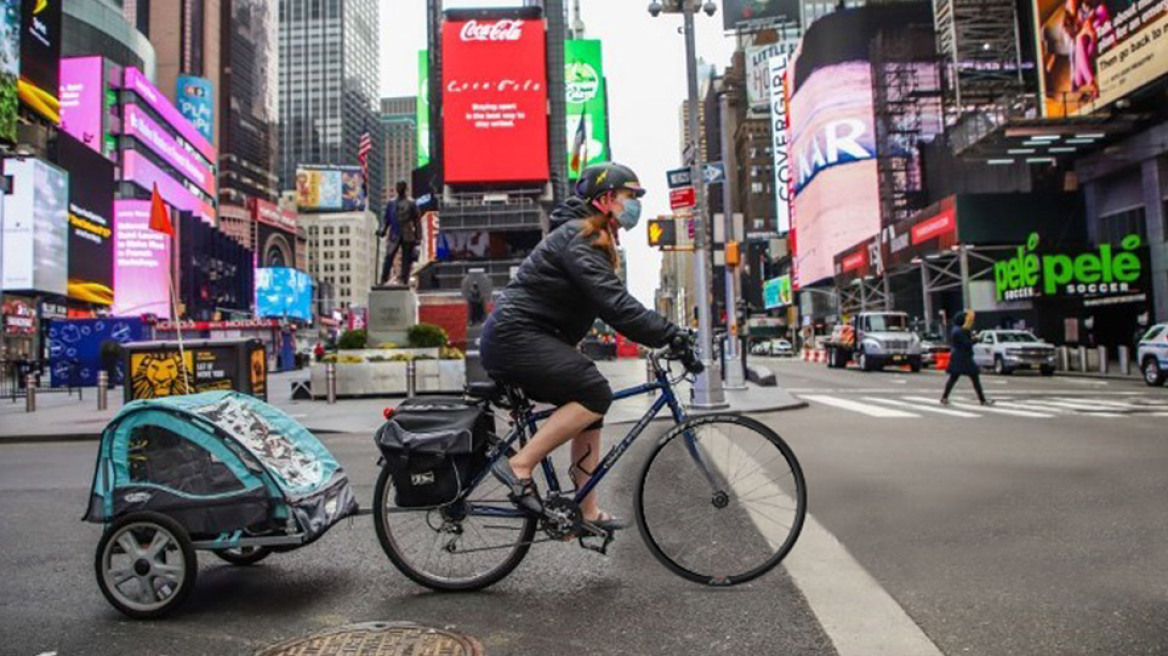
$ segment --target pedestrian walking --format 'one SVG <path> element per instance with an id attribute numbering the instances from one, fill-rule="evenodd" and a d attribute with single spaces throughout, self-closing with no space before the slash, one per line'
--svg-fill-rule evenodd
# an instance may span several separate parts
<path id="1" fill-rule="evenodd" d="M 407 182 L 399 181 L 396 186 L 397 198 L 387 206 L 379 236 L 390 236 L 379 284 L 384 285 L 390 278 L 394 259 L 399 249 L 403 255 L 397 283 L 408 285 L 415 252 L 421 233 L 420 212 L 415 201 L 409 197 Z"/>
<path id="2" fill-rule="evenodd" d="M 951 391 L 961 376 L 968 376 L 982 405 L 991 405 L 995 402 L 986 398 L 980 382 L 979 369 L 973 358 L 973 350 L 974 340 L 972 329 L 974 324 L 975 314 L 971 309 L 955 316 L 950 336 L 951 350 L 949 364 L 947 368 L 948 377 L 940 403 L 948 404 Z"/>

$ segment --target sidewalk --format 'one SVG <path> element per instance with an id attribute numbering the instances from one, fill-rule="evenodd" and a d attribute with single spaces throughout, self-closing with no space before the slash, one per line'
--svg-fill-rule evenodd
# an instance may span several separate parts
<path id="1" fill-rule="evenodd" d="M 97 411 L 96 389 L 86 388 L 83 400 L 60 393 L 37 395 L 37 412 L 26 413 L 23 396 L 13 402 L 6 398 L 0 399 L 0 442 L 96 440 L 104 427 L 122 407 L 122 392 L 121 388 L 109 391 L 109 409 Z M 307 370 L 269 375 L 269 402 L 284 411 L 315 433 L 373 433 L 383 424 L 383 409 L 401 402 L 403 397 L 340 399 L 332 406 L 321 400 L 291 400 L 291 384 L 308 378 Z M 737 412 L 748 414 L 802 408 L 807 404 L 792 397 L 780 387 L 763 388 L 750 384 L 746 390 L 726 392 L 729 407 L 715 412 Z M 601 371 L 609 379 L 614 390 L 630 387 L 646 382 L 644 360 L 620 360 L 597 363 Z M 655 397 L 643 395 L 613 404 L 607 419 L 608 425 L 636 422 L 651 405 Z M 678 398 L 687 406 L 690 398 L 689 386 L 684 384 L 677 389 Z M 705 413 L 698 411 L 689 411 L 696 415 Z M 658 417 L 668 417 L 667 411 Z"/>

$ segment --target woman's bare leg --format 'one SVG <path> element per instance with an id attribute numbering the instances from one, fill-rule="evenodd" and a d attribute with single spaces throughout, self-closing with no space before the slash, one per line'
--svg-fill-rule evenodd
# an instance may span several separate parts
<path id="1" fill-rule="evenodd" d="M 532 439 L 514 456 L 509 459 L 512 470 L 518 478 L 530 478 L 534 467 L 556 448 L 579 435 L 586 428 L 603 417 L 577 402 L 573 402 L 557 408 L 536 432 Z"/>
<path id="2" fill-rule="evenodd" d="M 571 472 L 576 489 L 582 488 L 587 482 L 595 470 L 600 459 L 600 429 L 584 430 L 572 441 L 571 452 L 572 467 Z M 593 520 L 598 517 L 599 512 L 597 492 L 594 490 L 579 504 L 585 520 Z"/>

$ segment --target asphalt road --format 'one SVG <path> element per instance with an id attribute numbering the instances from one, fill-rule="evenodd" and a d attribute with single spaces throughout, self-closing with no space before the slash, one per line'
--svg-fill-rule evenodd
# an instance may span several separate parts
<path id="1" fill-rule="evenodd" d="M 943 380 L 937 372 L 865 374 L 794 361 L 770 360 L 783 386 L 810 404 L 809 409 L 759 416 L 787 439 L 802 462 L 809 489 L 809 511 L 944 654 L 1151 654 L 1168 652 L 1168 520 L 1160 502 L 1168 492 L 1168 392 L 1135 382 L 1017 376 L 984 378 L 988 392 L 1002 401 L 993 413 L 981 410 L 964 381 L 948 409 L 934 404 Z M 249 654 L 264 645 L 352 621 L 412 621 L 468 633 L 481 641 L 487 654 L 581 653 L 588 654 L 835 654 L 837 624 L 823 629 L 824 608 L 813 608 L 785 568 L 743 587 L 717 591 L 682 581 L 653 560 L 634 529 L 619 537 L 607 558 L 561 544 L 537 545 L 511 577 L 486 592 L 453 595 L 429 593 L 396 573 L 379 548 L 369 517 L 342 523 L 314 545 L 241 569 L 202 555 L 198 585 L 182 611 L 161 622 L 125 620 L 104 601 L 95 584 L 92 563 L 100 529 L 80 522 L 93 467 L 93 443 L 0 445 L 0 575 L 0 654 Z M 370 500 L 376 472 L 372 442 L 366 435 L 335 435 L 323 439 L 349 471 L 363 506 Z M 603 494 L 608 507 L 631 517 L 631 485 L 651 440 L 643 439 L 626 456 Z M 869 632 L 871 650 L 853 647 L 852 654 L 874 654 L 883 637 L 879 627 Z"/>

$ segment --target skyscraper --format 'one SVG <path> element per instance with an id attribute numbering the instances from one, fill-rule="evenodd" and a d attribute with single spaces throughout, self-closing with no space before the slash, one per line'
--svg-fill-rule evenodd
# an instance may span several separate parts
<path id="1" fill-rule="evenodd" d="M 378 0 L 279 0 L 280 60 L 279 83 L 280 129 L 279 180 L 282 189 L 294 189 L 297 164 L 356 165 L 359 140 L 366 131 L 372 136 L 374 147 L 368 158 L 369 174 L 370 210 L 380 213 L 384 155 L 380 130 L 378 93 L 380 73 L 377 52 Z"/>
<path id="2" fill-rule="evenodd" d="M 416 97 L 405 97 L 385 98 L 381 99 L 381 119 L 384 142 L 384 164 L 385 176 L 382 194 L 383 203 L 394 196 L 397 182 L 402 181 L 410 182 L 412 170 L 416 167 L 417 155 L 417 135 Z"/>
<path id="3" fill-rule="evenodd" d="M 250 197 L 277 203 L 280 190 L 277 175 L 277 123 L 279 119 L 277 102 L 278 62 L 277 38 L 278 20 L 276 7 L 266 0 L 220 0 L 222 12 L 222 103 L 217 107 L 220 147 L 220 201 L 244 207 Z"/>

